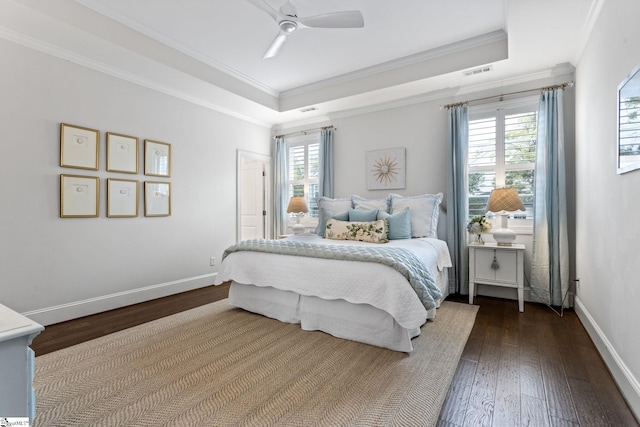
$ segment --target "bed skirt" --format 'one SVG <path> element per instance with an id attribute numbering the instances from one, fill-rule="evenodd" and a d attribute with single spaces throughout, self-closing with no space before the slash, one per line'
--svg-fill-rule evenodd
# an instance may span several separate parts
<path id="1" fill-rule="evenodd" d="M 229 292 L 229 304 L 236 307 L 288 323 L 300 324 L 303 330 L 319 330 L 337 337 L 398 351 L 410 353 L 413 349 L 411 339 L 420 334 L 421 328 L 407 329 L 399 325 L 391 315 L 382 310 L 367 304 L 355 304 L 342 300 L 327 300 L 312 296 L 303 296 L 294 292 L 276 289 L 272 287 L 262 287 L 232 282 Z M 434 318 L 436 309 L 431 309 L 428 314 L 428 318 Z"/>

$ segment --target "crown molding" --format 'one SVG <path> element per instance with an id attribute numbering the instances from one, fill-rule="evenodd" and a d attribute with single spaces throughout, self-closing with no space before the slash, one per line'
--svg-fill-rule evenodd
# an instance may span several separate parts
<path id="1" fill-rule="evenodd" d="M 95 60 L 21 33 L 15 31 L 2 26 L 0 26 L 0 38 L 23 46 L 76 64 L 111 76 L 182 100 L 229 116 L 264 127 L 269 127 L 272 125 L 264 121 L 255 119 L 254 117 L 242 114 L 184 92 L 151 80 L 142 78 L 137 75 Z"/>
<path id="2" fill-rule="evenodd" d="M 361 107 L 334 111 L 298 121 L 285 122 L 275 125 L 271 122 L 260 120 L 246 114 L 241 114 L 204 99 L 174 88 L 106 64 L 10 29 L 0 26 L 0 38 L 4 39 L 41 52 L 117 78 L 185 101 L 262 127 L 277 129 L 287 129 L 329 122 L 333 120 L 422 103 L 491 90 L 508 86 L 522 84 L 562 75 L 572 74 L 575 69 L 572 64 L 561 64 L 555 67 L 517 76 L 475 84 L 424 92 L 413 96 L 402 97 L 394 100 Z M 365 93 L 366 97 L 372 93 Z"/>
<path id="3" fill-rule="evenodd" d="M 304 95 L 316 91 L 355 81 L 386 72 L 401 72 L 403 68 L 467 50 L 480 47 L 508 39 L 507 32 L 499 30 L 404 57 L 320 81 L 279 92 L 213 59 L 135 21 L 119 13 L 100 2 L 93 0 L 74 0 L 78 3 L 90 9 L 161 43 L 175 50 L 193 58 L 259 90 L 279 100 L 279 104 L 282 104 L 282 100 L 294 96 Z"/>
<path id="4" fill-rule="evenodd" d="M 475 37 L 425 51 L 334 77 L 280 92 L 249 77 L 230 67 L 210 57 L 190 48 L 119 13 L 100 2 L 93 0 L 75 0 L 76 2 L 136 31 L 210 66 L 279 100 L 304 94 L 376 75 L 385 72 L 397 70 L 437 58 L 509 39 L 507 33 L 503 30 L 498 30 Z"/>
<path id="5" fill-rule="evenodd" d="M 529 83 L 559 76 L 570 75 L 575 72 L 575 67 L 569 63 L 562 63 L 564 64 L 559 64 L 554 67 L 549 68 L 515 76 L 469 85 L 461 86 L 457 94 L 455 95 L 460 95 L 471 94 L 481 92 L 486 90 L 499 89 L 510 86 Z"/>
<path id="6" fill-rule="evenodd" d="M 604 6 L 606 0 L 592 0 L 591 8 L 590 9 L 584 26 L 579 37 L 579 44 L 577 48 L 573 58 L 573 62 L 577 64 L 586 46 L 597 21 Z"/>
<path id="7" fill-rule="evenodd" d="M 193 58 L 232 77 L 257 89 L 273 97 L 278 98 L 280 93 L 272 88 L 267 86 L 224 64 L 196 50 L 190 48 L 146 26 L 119 13 L 99 2 L 92 0 L 74 0 L 78 3 L 113 20 L 153 39 L 175 50 Z"/>
<path id="8" fill-rule="evenodd" d="M 439 100 L 445 99 L 451 96 L 457 92 L 459 88 L 446 88 L 428 92 L 413 96 L 405 97 L 391 101 L 359 108 L 349 109 L 334 112 L 329 114 L 329 116 L 332 120 L 371 113 L 408 106 Z"/>
<path id="9" fill-rule="evenodd" d="M 357 108 L 334 111 L 322 116 L 304 121 L 287 122 L 277 125 L 272 129 L 282 130 L 314 125 L 321 123 L 331 123 L 335 120 L 397 108 L 435 101 L 442 102 L 463 95 L 469 95 L 517 85 L 524 85 L 535 82 L 539 85 L 542 80 L 562 76 L 571 76 L 576 68 L 568 62 L 554 67 L 513 77 L 457 87 L 452 87 L 425 92 L 417 95 L 399 98 L 395 100 Z"/>
<path id="10" fill-rule="evenodd" d="M 385 72 L 400 70 L 402 68 L 432 60 L 442 57 L 509 39 L 505 31 L 499 30 L 482 35 L 418 53 L 351 72 L 281 92 L 280 99 L 288 98 L 301 95 L 335 86 L 370 77 Z"/>
<path id="11" fill-rule="evenodd" d="M 475 65 L 498 63 L 507 52 L 507 34 L 500 30 L 380 64 L 286 91 L 270 101 L 262 99 L 269 95 L 253 86 L 238 89 L 233 82 L 238 75 L 207 58 L 194 58 L 198 53 L 181 46 L 161 35 L 121 17 L 116 17 L 94 0 L 69 0 L 68 12 L 90 16 L 89 24 L 105 23 L 106 27 L 95 33 L 74 25 L 72 21 L 74 14 L 60 12 L 51 16 L 47 14 L 55 6 L 45 7 L 37 0 L 26 0 L 28 4 L 22 6 L 41 13 L 32 19 L 26 10 L 20 11 L 27 19 L 17 28 L 7 19 L 0 27 L 0 38 L 120 79 L 265 128 L 301 126 L 437 100 L 452 100 L 466 94 L 495 91 L 506 86 L 523 85 L 530 81 L 547 79 L 574 72 L 574 67 L 569 63 L 527 74 L 505 78 L 490 78 L 489 73 L 480 83 L 456 86 L 443 84 L 446 88 L 436 90 L 436 86 L 428 82 L 432 77 L 451 75 L 474 61 Z M 137 32 L 135 49 L 99 38 L 102 33 L 118 30 L 128 32 Z M 75 50 L 73 41 L 84 36 L 95 37 L 103 53 L 88 50 L 87 43 L 82 45 L 83 50 Z M 143 54 L 154 44 L 161 51 L 174 55 L 164 63 L 161 55 L 148 57 Z M 591 29 L 605 0 L 593 0 L 590 17 Z M 315 105 L 321 111 L 300 115 L 298 103 L 302 106 Z M 42 17 L 50 18 L 47 29 L 35 24 Z M 143 75 L 144 67 L 158 65 L 153 75 Z M 112 63 L 105 59 L 110 55 L 114 58 L 121 54 L 125 56 Z M 218 75 L 206 73 L 205 67 L 216 68 Z M 286 99 L 300 94 L 300 99 Z M 173 67 L 181 61 L 184 66 Z M 102 21 L 95 15 L 105 16 Z M 245 83 L 238 80 L 238 86 Z"/>

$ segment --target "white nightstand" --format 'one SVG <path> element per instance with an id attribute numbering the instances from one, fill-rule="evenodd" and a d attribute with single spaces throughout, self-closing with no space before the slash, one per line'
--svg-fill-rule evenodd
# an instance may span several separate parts
<path id="1" fill-rule="evenodd" d="M 476 290 L 474 285 L 478 284 L 508 287 L 517 289 L 519 311 L 524 312 L 524 254 L 525 246 L 522 244 L 514 244 L 511 246 L 499 246 L 494 243 L 488 243 L 483 245 L 469 245 L 469 303 L 473 305 L 473 300 Z"/>

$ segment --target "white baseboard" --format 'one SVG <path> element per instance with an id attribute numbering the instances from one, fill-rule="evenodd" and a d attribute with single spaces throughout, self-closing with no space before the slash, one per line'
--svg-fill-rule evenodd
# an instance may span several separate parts
<path id="1" fill-rule="evenodd" d="M 126 306 L 211 285 L 217 273 L 213 273 L 149 286 L 88 299 L 26 312 L 21 314 L 45 326 Z"/>
<path id="2" fill-rule="evenodd" d="M 635 378 L 602 331 L 588 311 L 582 303 L 577 295 L 575 298 L 575 311 L 599 351 L 622 393 L 625 399 L 636 419 L 640 420 L 640 382 Z"/>

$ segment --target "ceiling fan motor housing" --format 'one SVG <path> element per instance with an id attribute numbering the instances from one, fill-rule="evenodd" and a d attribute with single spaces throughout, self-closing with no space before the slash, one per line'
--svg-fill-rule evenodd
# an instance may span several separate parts
<path id="1" fill-rule="evenodd" d="M 290 33 L 294 32 L 297 28 L 297 23 L 293 21 L 289 20 L 284 20 L 279 23 L 279 25 L 281 30 L 286 33 Z"/>

